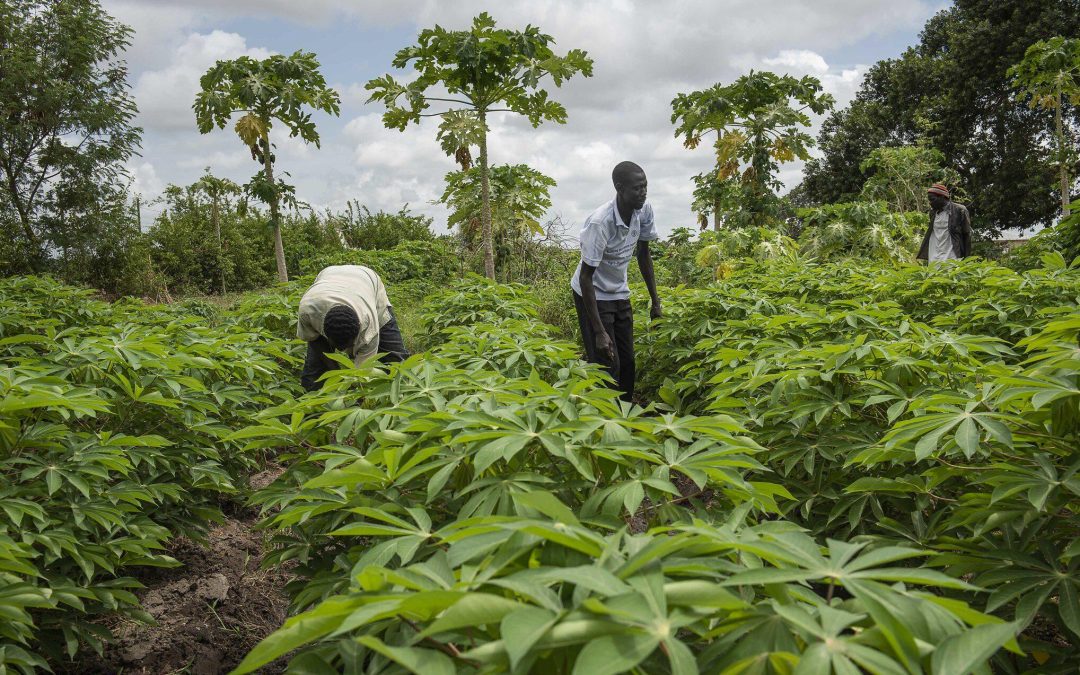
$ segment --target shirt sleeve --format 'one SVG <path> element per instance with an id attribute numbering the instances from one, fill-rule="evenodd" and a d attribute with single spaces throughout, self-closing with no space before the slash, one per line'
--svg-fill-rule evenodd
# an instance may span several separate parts
<path id="1" fill-rule="evenodd" d="M 592 267 L 596 267 L 600 265 L 610 237 L 609 230 L 602 221 L 596 221 L 589 217 L 584 224 L 580 237 L 581 258 L 584 263 Z"/>
<path id="2" fill-rule="evenodd" d="M 378 333 L 377 332 L 373 340 L 365 345 L 359 348 L 353 358 L 353 362 L 356 367 L 358 367 L 378 353 L 379 345 L 380 342 Z"/>
<path id="3" fill-rule="evenodd" d="M 297 333 L 297 337 L 302 340 L 309 342 L 317 339 L 322 336 L 312 324 L 313 315 L 309 309 L 302 305 L 301 306 L 298 313 Z"/>
<path id="4" fill-rule="evenodd" d="M 651 204 L 647 203 L 644 208 L 641 217 L 638 241 L 652 241 L 657 239 L 658 235 L 655 228 L 653 210 Z"/>

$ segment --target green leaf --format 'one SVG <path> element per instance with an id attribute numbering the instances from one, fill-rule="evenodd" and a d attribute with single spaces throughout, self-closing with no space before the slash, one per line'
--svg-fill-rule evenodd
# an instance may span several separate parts
<path id="1" fill-rule="evenodd" d="M 534 509 L 559 522 L 574 525 L 580 525 L 579 521 L 572 511 L 552 494 L 545 491 L 534 491 L 530 492 L 516 493 L 512 496 L 517 504 Z"/>
<path id="2" fill-rule="evenodd" d="M 1018 628 L 1015 623 L 996 623 L 976 626 L 958 635 L 948 637 L 937 647 L 932 656 L 932 674 L 937 675 L 963 675 L 984 666 L 993 654 L 1016 635 Z"/>
<path id="3" fill-rule="evenodd" d="M 666 648 L 669 660 L 671 664 L 671 675 L 699 675 L 699 670 L 697 662 L 692 652 L 686 644 L 681 641 L 674 638 L 669 638 L 662 641 Z"/>
<path id="4" fill-rule="evenodd" d="M 284 626 L 265 638 L 250 651 L 232 673 L 236 675 L 242 675 L 252 672 L 282 655 L 302 646 L 313 642 L 335 630 L 359 605 L 359 600 L 351 598 L 331 598 L 309 611 L 288 619 Z"/>
<path id="5" fill-rule="evenodd" d="M 471 593 L 464 596 L 441 614 L 438 619 L 426 628 L 420 635 L 424 637 L 455 630 L 464 627 L 472 627 L 500 623 L 504 616 L 523 607 L 521 603 L 499 596 L 483 593 Z"/>
<path id="6" fill-rule="evenodd" d="M 1077 592 L 1077 582 L 1072 579 L 1065 579 L 1060 586 L 1060 591 L 1058 607 L 1061 618 L 1066 627 L 1076 636 L 1080 637 L 1080 599 Z"/>
<path id="7" fill-rule="evenodd" d="M 550 627 L 554 624 L 557 617 L 553 612 L 538 608 L 527 607 L 507 614 L 502 618 L 500 630 L 510 660 L 511 670 L 516 670 L 520 662 L 529 652 L 533 645 L 545 635 Z"/>
<path id="8" fill-rule="evenodd" d="M 973 417 L 965 417 L 956 430 L 955 438 L 957 443 L 967 456 L 972 456 L 978 452 L 980 440 L 980 434 Z"/>
<path id="9" fill-rule="evenodd" d="M 659 639 L 653 635 L 634 632 L 628 632 L 622 634 L 599 637 L 587 643 L 578 656 L 574 664 L 572 675 L 614 675 L 630 670 L 652 653 L 659 643 Z"/>
<path id="10" fill-rule="evenodd" d="M 457 670 L 452 659 L 447 655 L 436 650 L 417 647 L 393 647 L 386 644 L 374 636 L 362 636 L 357 638 L 357 642 L 383 655 L 402 666 L 415 675 L 455 675 Z"/>

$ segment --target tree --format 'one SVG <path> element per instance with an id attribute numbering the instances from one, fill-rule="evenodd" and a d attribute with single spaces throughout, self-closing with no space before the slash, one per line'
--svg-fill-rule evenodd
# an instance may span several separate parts
<path id="1" fill-rule="evenodd" d="M 366 89 L 372 92 L 369 101 L 382 101 L 388 108 L 382 119 L 387 127 L 402 131 L 411 123 L 419 123 L 423 117 L 443 117 L 457 111 L 471 112 L 477 118 L 482 207 L 481 214 L 485 275 L 494 279 L 495 268 L 492 235 L 491 191 L 487 136 L 487 114 L 494 112 L 512 112 L 526 116 L 535 129 L 544 120 L 566 123 L 565 107 L 550 98 L 547 91 L 539 88 L 540 80 L 548 76 L 557 87 L 578 73 L 591 77 L 592 62 L 582 50 L 572 49 L 564 56 L 559 56 L 551 49 L 554 39 L 529 24 L 523 32 L 495 28 L 495 20 L 485 12 L 474 18 L 470 30 L 449 31 L 437 25 L 420 33 L 417 44 L 398 51 L 392 63 L 395 68 L 405 68 L 412 64 L 419 76 L 410 84 L 401 84 L 388 75 L 368 81 Z M 427 112 L 432 103 L 453 107 L 440 112 Z M 441 87 L 446 93 L 428 94 L 433 87 Z"/>
<path id="2" fill-rule="evenodd" d="M 1030 106 L 1054 110 L 1054 135 L 1057 147 L 1055 159 L 1059 169 L 1059 187 L 1062 213 L 1068 217 L 1071 188 L 1069 168 L 1076 160 L 1076 152 L 1063 121 L 1065 104 L 1080 105 L 1080 39 L 1055 37 L 1048 40 L 1039 41 L 1028 48 L 1022 61 L 1009 69 L 1008 75 L 1014 78 L 1014 86 L 1019 90 L 1022 98 L 1031 97 Z"/>
<path id="3" fill-rule="evenodd" d="M 733 178 L 720 179 L 716 170 L 697 174 L 692 178 L 695 188 L 692 194 L 692 210 L 699 216 L 699 226 L 703 230 L 707 227 L 709 216 L 712 216 L 714 230 L 720 231 L 722 221 L 722 214 L 729 210 L 738 191 L 737 180 Z"/>
<path id="4" fill-rule="evenodd" d="M 226 294 L 226 260 L 224 254 L 221 229 L 221 212 L 222 201 L 231 195 L 238 195 L 242 189 L 236 183 L 226 178 L 219 178 L 212 175 L 208 166 L 204 175 L 195 183 L 195 187 L 202 192 L 210 199 L 211 213 L 211 223 L 214 230 L 217 247 L 216 261 L 220 277 L 222 294 Z"/>
<path id="5" fill-rule="evenodd" d="M 215 127 L 224 128 L 234 113 L 245 113 L 235 124 L 235 131 L 249 149 L 252 159 L 260 163 L 262 168 L 246 186 L 249 192 L 269 206 L 277 272 L 279 281 L 288 281 L 288 276 L 280 225 L 280 207 L 283 200 L 293 199 L 293 189 L 275 176 L 273 147 L 269 135 L 274 119 L 289 128 L 290 137 L 297 137 L 320 148 L 320 139 L 310 113 L 303 110 L 305 106 L 334 115 L 340 115 L 340 103 L 338 93 L 327 86 L 314 53 L 298 51 L 289 56 L 275 55 L 261 61 L 245 57 L 227 61 L 218 61 L 200 80 L 202 91 L 197 95 L 193 107 L 200 133 L 208 133 Z"/>
<path id="6" fill-rule="evenodd" d="M 894 147 L 888 146 L 874 149 L 860 167 L 862 172 L 871 174 L 864 185 L 860 194 L 860 201 L 883 201 L 889 210 L 895 213 L 920 212 L 928 208 L 926 187 L 938 182 L 948 185 L 955 199 L 961 199 L 960 176 L 954 169 L 944 167 L 944 157 L 941 152 L 922 144 Z"/>
<path id="7" fill-rule="evenodd" d="M 111 230 L 131 228 L 130 218 L 118 216 L 126 200 L 124 163 L 138 149 L 141 130 L 131 124 L 137 111 L 129 92 L 126 66 L 121 57 L 132 31 L 109 16 L 95 0 L 57 2 L 42 0 L 3 0 L 0 9 L 0 237 L 10 243 L 9 259 L 0 263 L 7 272 L 40 272 L 78 250 L 81 263 L 93 262 L 101 244 L 122 238 L 123 233 Z"/>
<path id="8" fill-rule="evenodd" d="M 921 141 L 943 153 L 946 165 L 957 171 L 968 195 L 974 230 L 990 236 L 1001 230 L 1049 223 L 1061 207 L 1051 186 L 1056 183 L 1057 169 L 1048 159 L 1052 149 L 1045 141 L 1053 132 L 1054 117 L 1044 110 L 1032 109 L 1017 101 L 1007 69 L 1019 62 L 1033 42 L 1059 35 L 1080 35 L 1080 14 L 1075 0 L 1035 0 L 1019 3 L 1003 0 L 956 0 L 952 6 L 928 20 L 917 44 L 897 58 L 880 61 L 870 68 L 856 97 L 847 109 L 833 113 L 824 123 L 818 139 L 823 156 L 809 161 L 805 171 L 805 192 L 813 203 L 847 202 L 857 198 L 866 177 L 859 167 L 874 149 L 884 146 L 911 145 Z M 1075 129 L 1080 120 L 1077 106 L 1066 106 L 1062 124 Z"/>
<path id="9" fill-rule="evenodd" d="M 752 71 L 729 85 L 717 84 L 708 89 L 679 95 L 672 101 L 672 123 L 677 125 L 675 133 L 689 150 L 698 147 L 706 135 L 716 133 L 714 148 L 716 153 L 715 188 L 703 190 L 714 196 L 713 209 L 715 226 L 719 228 L 720 221 L 716 216 L 724 207 L 722 195 L 731 193 L 730 189 L 719 189 L 725 181 L 735 180 L 738 205 L 748 216 L 747 222 L 738 224 L 760 226 L 776 220 L 778 201 L 775 191 L 780 185 L 775 175 L 781 163 L 808 158 L 814 140 L 800 128 L 811 125 L 807 110 L 821 114 L 833 108 L 833 96 L 823 93 L 819 80 L 810 76 L 799 79 L 787 75 L 781 76 L 765 71 Z M 698 181 L 699 190 L 710 187 L 710 181 Z"/>
<path id="10" fill-rule="evenodd" d="M 495 253 L 493 262 L 498 269 L 503 269 L 511 251 L 520 246 L 531 237 L 543 235 L 544 230 L 539 220 L 551 205 L 549 190 L 557 184 L 552 178 L 523 164 L 494 166 L 489 169 L 490 200 L 492 204 L 491 223 Z M 446 187 L 440 201 L 453 209 L 448 221 L 448 227 L 459 227 L 467 247 L 475 249 L 477 223 L 482 225 L 483 200 L 477 198 L 484 193 L 478 189 L 484 180 L 484 175 L 478 166 L 466 171 L 452 172 L 446 175 Z"/>

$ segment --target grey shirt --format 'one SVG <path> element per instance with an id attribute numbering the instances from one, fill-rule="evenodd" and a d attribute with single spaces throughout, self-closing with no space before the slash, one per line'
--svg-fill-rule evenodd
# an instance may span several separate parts
<path id="1" fill-rule="evenodd" d="M 935 214 L 929 245 L 928 262 L 956 259 L 958 258 L 953 249 L 949 228 L 949 213 L 947 209 L 943 209 Z"/>

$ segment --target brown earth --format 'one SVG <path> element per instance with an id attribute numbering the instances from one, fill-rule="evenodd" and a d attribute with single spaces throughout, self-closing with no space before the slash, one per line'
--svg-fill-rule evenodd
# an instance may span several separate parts
<path id="1" fill-rule="evenodd" d="M 180 537 L 169 544 L 169 553 L 183 564 L 182 568 L 154 569 L 136 577 L 146 587 L 137 593 L 144 610 L 155 618 L 157 625 L 145 625 L 123 619 L 108 627 L 116 637 L 100 657 L 92 652 L 79 655 L 74 663 L 55 664 L 57 673 L 88 675 L 157 675 L 187 673 L 194 675 L 214 675 L 231 671 L 260 640 L 281 626 L 287 615 L 288 600 L 283 588 L 291 578 L 287 570 L 260 570 L 265 547 L 264 532 L 254 529 L 258 514 L 243 510 L 212 529 L 204 546 Z M 278 469 L 251 477 L 253 489 L 269 484 L 282 471 Z M 282 673 L 286 662 L 283 658 L 258 672 L 263 673 Z"/>

